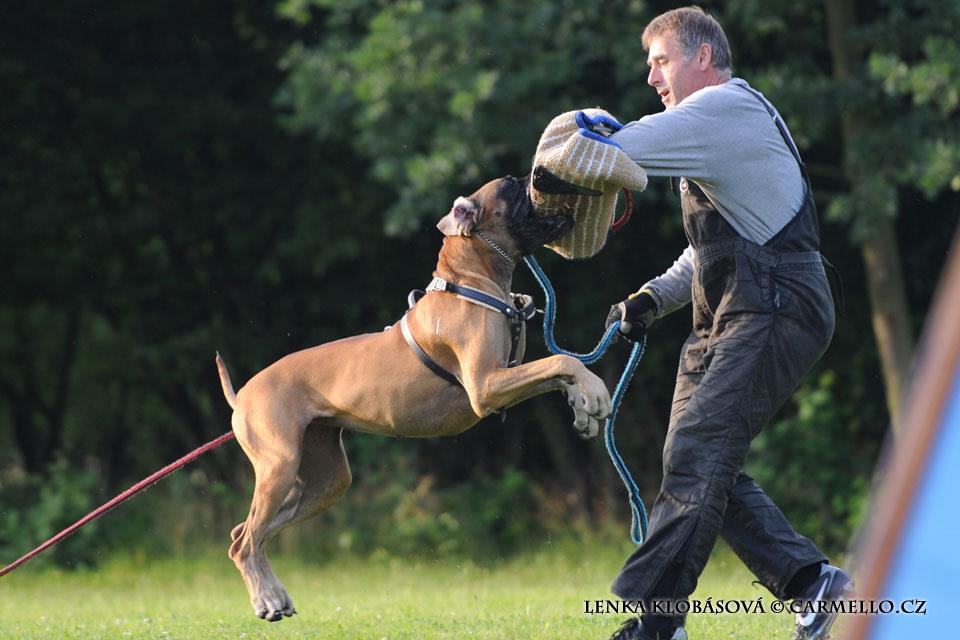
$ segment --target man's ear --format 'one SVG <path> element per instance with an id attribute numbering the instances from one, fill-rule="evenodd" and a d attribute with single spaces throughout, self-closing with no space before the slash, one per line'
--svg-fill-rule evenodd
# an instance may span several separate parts
<path id="1" fill-rule="evenodd" d="M 713 55 L 712 46 L 708 43 L 702 43 L 698 49 L 698 68 L 702 71 L 706 70 L 713 64 Z"/>
<path id="2" fill-rule="evenodd" d="M 481 210 L 472 199 L 460 196 L 456 199 L 450 212 L 438 222 L 437 227 L 445 236 L 469 236 L 480 220 Z"/>

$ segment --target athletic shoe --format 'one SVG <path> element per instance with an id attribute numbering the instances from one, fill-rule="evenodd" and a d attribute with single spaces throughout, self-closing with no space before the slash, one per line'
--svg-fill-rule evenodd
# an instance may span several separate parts
<path id="1" fill-rule="evenodd" d="M 837 615 L 827 603 L 840 600 L 853 589 L 853 582 L 850 576 L 840 568 L 824 564 L 817 579 L 792 601 L 803 605 L 803 611 L 796 614 L 796 625 L 793 640 L 827 640 L 829 630 Z"/>
<path id="2" fill-rule="evenodd" d="M 641 621 L 637 618 L 632 618 L 624 623 L 611 637 L 610 640 L 688 640 L 688 637 L 683 627 L 678 627 L 672 632 L 656 632 L 648 629 L 644 629 Z"/>

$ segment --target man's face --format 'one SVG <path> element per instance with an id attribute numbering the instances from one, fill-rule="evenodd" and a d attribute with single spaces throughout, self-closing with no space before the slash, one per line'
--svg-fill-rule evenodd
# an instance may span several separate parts
<path id="1" fill-rule="evenodd" d="M 647 63 L 650 67 L 647 83 L 656 89 L 665 107 L 669 109 L 678 105 L 681 101 L 694 92 L 706 86 L 706 79 L 698 61 L 696 54 L 688 59 L 684 55 L 676 37 L 669 31 L 653 38 L 650 43 Z"/>

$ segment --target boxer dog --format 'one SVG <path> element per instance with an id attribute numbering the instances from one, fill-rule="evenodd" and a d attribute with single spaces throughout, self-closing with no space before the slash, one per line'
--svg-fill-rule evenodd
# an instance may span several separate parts
<path id="1" fill-rule="evenodd" d="M 241 573 L 257 615 L 272 622 L 296 613 L 290 597 L 267 561 L 263 546 L 278 530 L 311 517 L 333 505 L 351 484 L 351 474 L 341 441 L 342 429 L 396 437 L 429 437 L 460 434 L 487 415 L 549 391 L 564 391 L 574 412 L 574 428 L 584 437 L 594 437 L 612 408 L 609 393 L 602 380 L 571 356 L 555 355 L 521 365 L 525 335 L 509 312 L 498 304 L 485 305 L 441 286 L 428 291 L 406 314 L 402 321 L 383 331 L 346 338 L 289 354 L 255 375 L 236 394 L 219 353 L 217 363 L 225 396 L 232 409 L 232 429 L 255 470 L 255 489 L 248 517 L 233 529 L 229 555 Z M 571 215 L 538 216 L 530 201 L 528 180 L 507 177 L 491 181 L 468 197 L 460 197 L 437 226 L 445 234 L 433 282 L 450 283 L 467 290 L 478 291 L 516 310 L 509 288 L 517 259 L 569 232 L 573 224 Z"/>

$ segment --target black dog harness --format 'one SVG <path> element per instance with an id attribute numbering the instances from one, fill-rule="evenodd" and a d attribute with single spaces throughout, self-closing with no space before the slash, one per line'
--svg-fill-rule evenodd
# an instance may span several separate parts
<path id="1" fill-rule="evenodd" d="M 426 291 L 418 290 L 411 291 L 408 296 L 408 306 L 411 310 L 419 299 L 428 292 L 435 291 L 452 293 L 464 300 L 502 314 L 510 321 L 511 341 L 511 350 L 507 364 L 508 368 L 520 364 L 515 360 L 523 326 L 526 321 L 532 318 L 536 311 L 532 298 L 511 293 L 512 304 L 475 288 L 454 284 L 436 276 L 426 288 Z M 434 373 L 448 382 L 463 387 L 462 382 L 453 374 L 432 360 L 417 342 L 410 331 L 406 314 L 400 319 L 400 327 L 404 338 L 419 360 Z"/>

